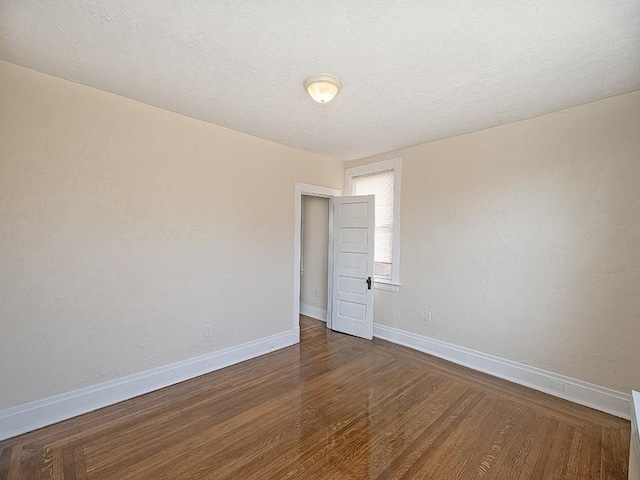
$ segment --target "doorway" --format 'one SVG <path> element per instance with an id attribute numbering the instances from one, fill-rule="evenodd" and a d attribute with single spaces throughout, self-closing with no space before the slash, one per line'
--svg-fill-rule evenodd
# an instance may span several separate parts
<path id="1" fill-rule="evenodd" d="M 308 306 L 320 305 L 311 312 L 318 316 L 323 316 L 327 322 L 327 327 L 331 328 L 331 289 L 329 285 L 333 267 L 331 246 L 332 232 L 332 216 L 331 199 L 341 196 L 341 190 L 332 188 L 300 183 L 296 183 L 295 190 L 294 266 L 293 319 L 293 328 L 297 344 L 300 340 L 300 314 L 302 309 L 309 312 Z M 309 263 L 305 266 L 303 260 L 303 202 L 305 197 L 314 199 L 307 202 L 314 210 L 322 212 L 323 203 L 313 201 L 317 199 L 326 201 L 326 217 L 327 223 L 326 227 L 327 235 L 327 249 L 322 258 L 326 258 L 326 270 L 327 280 L 323 288 L 318 279 L 314 280 L 308 288 L 305 282 L 305 291 L 304 298 L 307 303 L 301 304 L 302 292 L 301 286 L 306 269 L 310 278 L 313 274 L 308 269 L 323 271 L 322 264 L 324 260 L 315 263 L 313 267 Z M 317 251 L 317 243 L 323 243 L 313 238 L 313 250 Z M 322 226 L 317 230 L 323 232 Z M 316 290 L 318 290 L 318 295 L 316 298 Z M 317 223 L 315 218 L 313 224 Z"/>
<path id="2" fill-rule="evenodd" d="M 300 281 L 300 314 L 323 322 L 327 322 L 328 284 L 329 221 L 329 214 L 330 202 L 329 198 L 303 195 L 302 199 L 301 252 Z"/>
<path id="3" fill-rule="evenodd" d="M 322 311 L 323 300 L 313 300 L 318 316 L 326 318 L 326 328 L 372 340 L 373 334 L 373 298 L 372 285 L 374 261 L 374 246 L 375 232 L 374 215 L 375 199 L 373 195 L 341 197 L 338 189 L 296 183 L 294 208 L 295 228 L 294 232 L 293 325 L 294 343 L 300 342 L 301 285 L 301 273 L 304 274 L 302 256 L 303 202 L 304 196 L 328 198 L 328 224 L 326 313 Z M 316 279 L 308 289 L 314 296 L 305 293 L 305 298 L 323 299 L 321 281 Z"/>

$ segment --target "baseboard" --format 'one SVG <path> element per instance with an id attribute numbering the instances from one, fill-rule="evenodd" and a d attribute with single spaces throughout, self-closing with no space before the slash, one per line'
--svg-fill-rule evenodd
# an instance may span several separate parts
<path id="1" fill-rule="evenodd" d="M 84 388 L 71 392 L 17 406 L 0 411 L 0 441 L 18 435 L 144 394 L 248 360 L 297 343 L 296 332 L 292 330 L 182 361 L 129 376 Z"/>
<path id="2" fill-rule="evenodd" d="M 300 306 L 300 313 L 309 317 L 326 322 L 327 320 L 327 311 L 328 310 L 301 303 Z"/>
<path id="3" fill-rule="evenodd" d="M 441 358 L 466 367 L 498 377 L 527 387 L 626 419 L 630 419 L 630 395 L 617 391 L 530 366 L 431 338 L 379 324 L 374 324 L 374 336 L 401 345 Z"/>

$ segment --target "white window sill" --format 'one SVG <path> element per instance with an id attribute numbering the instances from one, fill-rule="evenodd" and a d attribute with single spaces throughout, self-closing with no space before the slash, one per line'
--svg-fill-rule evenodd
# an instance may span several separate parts
<path id="1" fill-rule="evenodd" d="M 395 284 L 393 283 L 376 280 L 374 280 L 373 287 L 374 289 L 392 292 L 398 292 L 400 288 L 400 284 Z"/>

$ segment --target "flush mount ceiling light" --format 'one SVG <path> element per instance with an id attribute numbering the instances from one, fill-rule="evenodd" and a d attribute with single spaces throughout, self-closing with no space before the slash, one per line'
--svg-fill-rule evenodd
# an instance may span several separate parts
<path id="1" fill-rule="evenodd" d="M 318 74 L 308 77 L 304 82 L 304 87 L 313 100 L 319 103 L 329 103 L 337 94 L 341 87 L 341 82 L 336 76 L 329 74 Z"/>

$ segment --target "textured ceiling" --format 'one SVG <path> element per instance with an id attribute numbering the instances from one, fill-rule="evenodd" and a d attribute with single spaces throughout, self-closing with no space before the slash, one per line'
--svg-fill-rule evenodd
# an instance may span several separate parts
<path id="1" fill-rule="evenodd" d="M 559 0 L 518 1 L 436 0 L 429 1 L 335 0 L 311 1 L 121 0 L 0 0 L 0 58 L 8 61 L 200 119 L 302 149 L 345 159 L 356 158 L 527 118 L 640 88 L 640 0 Z M 307 96 L 301 84 L 306 76 L 322 71 L 341 77 L 344 88 L 331 104 L 317 105 Z"/>

